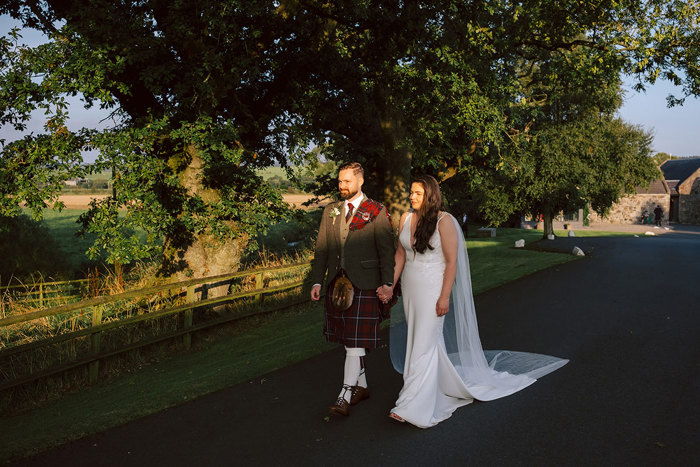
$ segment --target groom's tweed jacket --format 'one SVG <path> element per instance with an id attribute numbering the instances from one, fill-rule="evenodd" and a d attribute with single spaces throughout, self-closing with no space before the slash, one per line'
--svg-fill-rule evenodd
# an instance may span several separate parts
<path id="1" fill-rule="evenodd" d="M 317 239 L 312 270 L 312 283 L 322 284 L 330 282 L 341 268 L 341 252 L 345 259 L 344 268 L 352 284 L 357 288 L 374 290 L 384 283 L 393 282 L 395 245 L 394 240 L 394 231 L 386 208 L 382 204 L 365 197 L 364 200 L 355 211 L 350 223 L 348 235 L 344 245 L 341 244 L 341 223 L 345 222 L 343 201 L 330 203 L 324 210 Z M 334 211 L 341 214 L 333 215 Z"/>

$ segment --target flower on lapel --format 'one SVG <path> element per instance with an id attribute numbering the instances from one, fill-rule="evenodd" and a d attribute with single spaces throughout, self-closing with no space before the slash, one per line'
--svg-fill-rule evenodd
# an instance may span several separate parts
<path id="1" fill-rule="evenodd" d="M 370 214 L 366 212 L 363 212 L 361 215 L 362 219 L 366 222 L 370 219 Z"/>
<path id="2" fill-rule="evenodd" d="M 333 220 L 333 225 L 335 222 L 335 220 L 338 215 L 340 215 L 340 212 L 338 208 L 336 207 L 334 207 L 331 211 L 330 215 L 329 215 Z"/>

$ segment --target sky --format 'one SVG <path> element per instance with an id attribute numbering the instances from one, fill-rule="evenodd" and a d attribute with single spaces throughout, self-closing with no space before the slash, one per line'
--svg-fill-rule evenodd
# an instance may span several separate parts
<path id="1" fill-rule="evenodd" d="M 681 94 L 681 90 L 675 87 L 666 80 L 649 87 L 645 92 L 635 92 L 630 85 L 625 84 L 626 94 L 624 103 L 618 114 L 623 120 L 643 127 L 654 135 L 653 147 L 655 152 L 665 152 L 673 156 L 685 157 L 690 156 L 700 156 L 700 99 L 691 97 L 687 98 L 683 106 L 667 107 L 665 98 L 670 94 L 674 94 L 678 98 Z"/>
<path id="2" fill-rule="evenodd" d="M 647 88 L 646 92 L 635 92 L 631 86 L 632 80 L 627 80 L 625 101 L 618 114 L 623 120 L 642 127 L 654 135 L 653 152 L 665 152 L 673 156 L 700 156 L 700 98 L 688 98 L 682 107 L 667 108 L 666 97 L 670 94 L 680 94 L 680 90 L 667 81 L 660 81 Z M 75 130 L 84 126 L 103 128 L 110 125 L 110 121 L 103 121 L 109 113 L 96 107 L 84 109 L 78 98 L 72 98 L 70 108 L 71 118 L 68 124 L 68 129 Z M 23 33 L 23 42 L 31 46 L 43 42 L 43 36 L 36 31 L 26 29 Z M 35 112 L 26 132 L 41 132 L 45 120 L 41 112 Z M 11 141 L 24 136 L 7 125 L 0 127 L 0 139 Z M 0 35 L 6 35 L 12 26 L 18 24 L 8 16 L 0 15 Z M 85 155 L 88 161 L 95 156 Z"/>

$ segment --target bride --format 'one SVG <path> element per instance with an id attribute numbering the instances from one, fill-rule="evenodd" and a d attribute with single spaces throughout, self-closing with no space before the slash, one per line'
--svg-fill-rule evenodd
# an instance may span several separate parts
<path id="1" fill-rule="evenodd" d="M 397 371 L 403 374 L 404 383 L 390 417 L 400 422 L 405 421 L 422 428 L 430 427 L 450 417 L 457 408 L 477 400 L 488 401 L 512 394 L 530 385 L 538 378 L 563 366 L 569 361 L 544 355 L 519 352 L 499 351 L 484 352 L 481 347 L 474 308 L 468 259 L 465 243 L 457 219 L 442 210 L 442 196 L 437 182 L 432 176 L 419 176 L 411 185 L 410 199 L 412 210 L 402 215 L 399 226 L 399 243 L 395 256 L 394 284 L 401 278 L 403 311 L 398 305 L 392 310 L 391 345 L 392 362 Z M 385 301 L 390 297 L 379 296 Z"/>

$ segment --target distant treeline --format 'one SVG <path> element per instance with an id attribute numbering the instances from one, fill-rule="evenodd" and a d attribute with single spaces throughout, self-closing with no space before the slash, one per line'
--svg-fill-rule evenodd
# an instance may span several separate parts
<path id="1" fill-rule="evenodd" d="M 304 191 L 288 178 L 286 170 L 281 167 L 266 167 L 268 168 L 262 169 L 258 172 L 265 181 L 279 189 L 288 193 L 299 193 Z M 303 184 L 308 184 L 313 181 L 313 177 L 309 175 L 300 177 Z"/>

